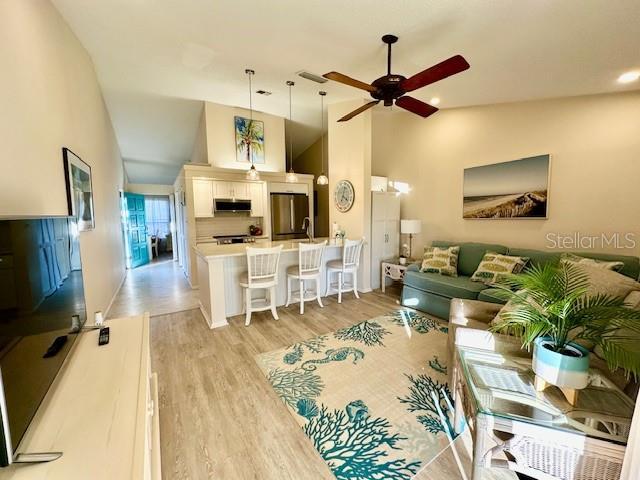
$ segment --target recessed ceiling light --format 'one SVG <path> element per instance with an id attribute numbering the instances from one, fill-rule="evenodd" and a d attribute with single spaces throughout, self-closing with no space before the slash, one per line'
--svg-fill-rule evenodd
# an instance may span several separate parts
<path id="1" fill-rule="evenodd" d="M 636 81 L 640 78 L 640 71 L 631 71 L 623 74 L 618 77 L 618 82 L 623 84 L 630 83 Z"/>
<path id="2" fill-rule="evenodd" d="M 430 99 L 429 103 L 434 106 L 436 106 L 440 103 L 440 99 L 438 97 L 434 97 Z"/>

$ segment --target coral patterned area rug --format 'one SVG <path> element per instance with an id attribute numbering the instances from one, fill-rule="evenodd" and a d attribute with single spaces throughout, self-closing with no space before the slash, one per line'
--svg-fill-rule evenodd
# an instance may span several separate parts
<path id="1" fill-rule="evenodd" d="M 256 356 L 257 362 L 275 391 L 281 398 L 336 477 L 341 480 L 388 479 L 410 479 L 450 444 L 447 431 L 451 426 L 448 416 L 450 391 L 447 383 L 447 327 L 433 318 L 404 309 L 278 350 Z"/>

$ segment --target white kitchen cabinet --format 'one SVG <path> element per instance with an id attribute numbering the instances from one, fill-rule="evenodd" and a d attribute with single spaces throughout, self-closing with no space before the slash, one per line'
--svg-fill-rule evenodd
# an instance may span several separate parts
<path id="1" fill-rule="evenodd" d="M 213 204 L 213 183 L 211 180 L 203 179 L 194 179 L 193 182 L 194 210 L 194 214 L 196 218 L 210 217 L 214 217 Z"/>
<path id="2" fill-rule="evenodd" d="M 265 205 L 266 201 L 265 194 L 265 185 L 262 183 L 250 183 L 249 186 L 250 191 L 251 207 L 251 217 L 265 217 Z"/>
<path id="3" fill-rule="evenodd" d="M 396 193 L 378 192 L 372 192 L 372 223 L 371 246 L 371 285 L 373 289 L 380 288 L 380 270 L 382 261 L 399 255 L 400 239 L 400 199 Z"/>
<path id="4" fill-rule="evenodd" d="M 237 199 L 246 200 L 250 199 L 250 184 L 247 182 L 219 181 L 214 181 L 213 184 L 214 194 L 215 198 L 228 199 Z"/>

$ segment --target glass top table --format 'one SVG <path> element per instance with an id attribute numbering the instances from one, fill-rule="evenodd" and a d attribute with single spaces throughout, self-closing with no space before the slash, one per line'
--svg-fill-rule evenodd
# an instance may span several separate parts
<path id="1" fill-rule="evenodd" d="M 470 402 L 477 412 L 488 416 L 499 417 L 508 421 L 523 422 L 626 445 L 634 409 L 634 402 L 618 388 L 597 369 L 591 369 L 589 385 L 581 390 L 575 407 L 568 404 L 559 388 L 553 387 L 541 392 L 536 391 L 534 384 L 535 375 L 531 367 L 531 358 L 521 357 L 498 353 L 491 351 L 458 346 L 457 353 L 461 371 L 470 394 Z"/>

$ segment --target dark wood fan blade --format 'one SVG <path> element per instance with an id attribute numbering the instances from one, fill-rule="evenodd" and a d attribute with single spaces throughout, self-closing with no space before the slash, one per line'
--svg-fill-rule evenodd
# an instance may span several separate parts
<path id="1" fill-rule="evenodd" d="M 456 55 L 417 74 L 405 80 L 401 83 L 401 88 L 406 92 L 410 92 L 425 86 L 436 82 L 470 68 L 469 63 L 460 55 Z"/>
<path id="2" fill-rule="evenodd" d="M 377 88 L 371 85 L 352 78 L 346 75 L 336 72 L 332 71 L 323 75 L 325 78 L 357 88 L 371 92 L 376 92 Z"/>
<path id="3" fill-rule="evenodd" d="M 353 111 L 344 116 L 338 120 L 338 122 L 342 122 L 347 121 L 361 113 L 371 108 L 379 103 L 379 101 L 372 101 Z"/>
<path id="4" fill-rule="evenodd" d="M 438 108 L 409 96 L 404 95 L 396 100 L 396 105 L 407 110 L 424 118 L 429 116 L 438 111 Z"/>

